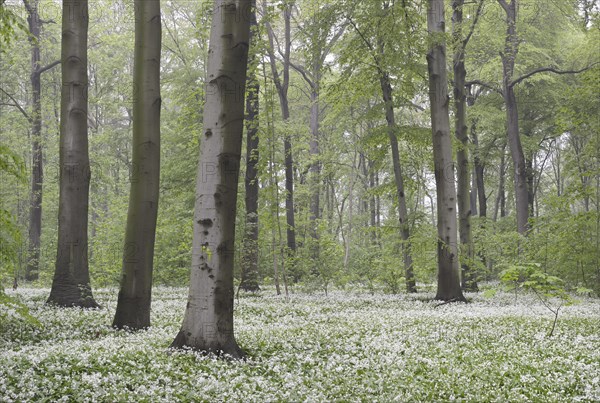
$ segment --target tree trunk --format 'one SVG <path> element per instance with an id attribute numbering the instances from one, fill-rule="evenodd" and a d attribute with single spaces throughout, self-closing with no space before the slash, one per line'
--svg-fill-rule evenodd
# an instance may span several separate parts
<path id="1" fill-rule="evenodd" d="M 88 0 L 64 0 L 63 5 L 61 58 L 62 64 L 61 118 L 60 128 L 59 179 L 60 187 L 58 225 L 58 244 L 55 271 L 51 290 L 47 303 L 60 306 L 96 307 L 100 306 L 94 301 L 91 289 L 88 262 L 88 223 L 90 168 L 88 150 L 87 95 L 88 83 L 87 62 Z"/>
<path id="2" fill-rule="evenodd" d="M 471 266 L 474 256 L 474 251 L 471 227 L 471 214 L 472 216 L 470 185 L 470 172 L 468 147 L 469 147 L 466 118 L 466 95 L 465 81 L 466 73 L 464 61 L 465 55 L 462 32 L 464 0 L 456 0 L 452 2 L 453 13 L 452 20 L 454 43 L 455 48 L 453 57 L 455 120 L 455 135 L 460 143 L 457 152 L 457 187 L 459 227 L 461 250 L 464 255 L 461 260 L 462 280 L 462 288 L 468 291 L 478 291 L 476 274 Z M 443 0 L 436 4 L 443 4 Z M 439 113 L 445 113 L 442 109 Z M 445 85 L 442 81 L 441 85 Z"/>
<path id="3" fill-rule="evenodd" d="M 24 1 L 28 14 L 28 27 L 31 35 L 29 39 L 31 46 L 31 73 L 30 78 L 32 93 L 32 163 L 29 217 L 29 233 L 28 256 L 25 277 L 27 281 L 38 280 L 39 272 L 41 237 L 42 204 L 43 188 L 43 166 L 42 145 L 41 96 L 40 51 L 39 44 L 41 24 L 38 12 L 38 0 Z"/>
<path id="4" fill-rule="evenodd" d="M 318 222 L 320 218 L 320 177 L 319 146 L 319 81 L 318 78 L 311 90 L 311 99 L 310 120 L 311 138 L 309 146 L 310 164 L 310 177 L 309 181 L 310 199 L 310 234 L 314 244 L 311 253 L 313 261 L 313 266 L 318 265 L 319 253 L 319 245 Z M 318 273 L 318 267 L 312 267 L 313 273 Z M 317 70 L 315 74 L 320 74 Z"/>
<path id="5" fill-rule="evenodd" d="M 239 169 L 243 133 L 244 99 L 247 69 L 250 21 L 242 15 L 250 8 L 250 0 L 216 0 L 211 28 L 208 64 L 208 86 L 204 114 L 204 134 L 200 147 L 200 160 L 196 189 L 192 264 L 189 297 L 181 330 L 173 342 L 172 347 L 187 346 L 201 351 L 227 354 L 239 359 L 244 356 L 234 337 L 233 309 L 234 295 L 233 274 L 236 209 Z"/>
<path id="6" fill-rule="evenodd" d="M 535 169 L 534 165 L 535 157 L 535 153 L 531 152 L 526 160 L 526 174 L 527 180 L 528 202 L 528 208 L 529 216 L 531 217 L 535 216 L 535 207 L 534 209 L 535 201 Z"/>
<path id="7" fill-rule="evenodd" d="M 474 166 L 471 173 L 471 176 L 470 195 L 471 216 L 476 216 L 479 214 L 478 211 L 477 201 L 478 193 L 478 184 L 476 178 L 476 174 Z"/>
<path id="8" fill-rule="evenodd" d="M 410 250 L 410 234 L 406 201 L 398 145 L 396 134 L 396 125 L 393 105 L 392 88 L 388 74 L 381 71 L 380 78 L 380 83 L 383 95 L 384 105 L 386 114 L 387 130 L 391 148 L 395 182 L 398 200 L 398 211 L 399 217 L 400 233 L 402 240 L 403 257 L 405 270 L 406 287 L 407 293 L 413 293 L 417 292 L 413 269 L 412 256 Z"/>
<path id="9" fill-rule="evenodd" d="M 239 288 L 244 291 L 253 292 L 259 291 L 258 252 L 259 248 L 258 239 L 259 234 L 258 219 L 258 201 L 259 191 L 258 176 L 259 144 L 259 98 L 260 86 L 256 76 L 256 71 L 259 62 L 257 53 L 258 28 L 256 16 L 256 7 L 255 0 L 252 0 L 251 25 L 250 38 L 251 54 L 249 58 L 249 69 L 247 81 L 246 110 L 246 166 L 245 189 L 246 223 L 243 250 L 241 280 Z"/>
<path id="10" fill-rule="evenodd" d="M 526 169 L 526 165 L 519 130 L 518 114 L 516 97 L 514 93 L 514 88 L 511 82 L 513 77 L 515 61 L 518 52 L 519 42 L 516 29 L 517 7 L 517 0 L 512 0 L 509 4 L 504 0 L 498 0 L 505 11 L 506 15 L 507 29 L 505 41 L 505 51 L 501 54 L 503 67 L 503 94 L 507 119 L 507 129 L 508 143 L 510 150 L 513 163 L 517 222 L 517 229 L 520 234 L 526 234 L 529 228 L 528 220 L 529 216 L 528 193 Z"/>
<path id="11" fill-rule="evenodd" d="M 116 312 L 112 326 L 119 328 L 142 329 L 150 326 L 150 316 L 154 247 L 159 196 L 160 164 L 160 116 L 161 106 L 160 83 L 161 31 L 160 0 L 135 0 L 135 27 L 134 86 L 136 90 L 133 108 L 133 135 L 132 156 L 133 174 L 131 183 L 120 288 Z"/>
<path id="12" fill-rule="evenodd" d="M 377 212 L 376 197 L 373 191 L 376 186 L 374 167 L 373 161 L 369 160 L 369 166 L 368 170 L 369 180 L 369 189 L 371 193 L 369 199 L 369 213 L 370 219 L 369 223 L 371 230 L 371 239 L 373 245 L 378 245 L 378 240 L 379 234 L 377 222 Z M 365 173 L 368 171 L 365 169 Z"/>
<path id="13" fill-rule="evenodd" d="M 427 57 L 429 84 L 435 177 L 437 194 L 438 238 L 437 254 L 438 258 L 438 287 L 435 299 L 447 301 L 466 301 L 461 289 L 457 249 L 456 190 L 454 176 L 454 166 L 452 158 L 452 140 L 450 134 L 448 83 L 446 69 L 445 44 L 442 39 L 445 28 L 443 0 L 428 0 L 427 24 L 429 33 L 433 42 L 428 52 Z"/>
<path id="14" fill-rule="evenodd" d="M 476 131 L 476 123 L 473 123 L 471 127 L 471 136 L 474 147 L 474 169 L 477 192 L 478 201 L 479 207 L 479 217 L 487 217 L 487 198 L 485 190 L 484 174 L 485 170 L 484 164 L 482 163 L 481 158 L 479 154 L 479 148 L 478 137 Z"/>
<path id="15" fill-rule="evenodd" d="M 505 186 L 506 164 L 506 143 L 504 143 L 501 152 L 501 158 L 499 170 L 499 180 L 498 191 L 494 209 L 494 213 L 493 220 L 497 222 L 498 216 L 498 212 L 500 209 L 500 217 L 506 217 L 506 205 Z"/>
<path id="16" fill-rule="evenodd" d="M 288 96 L 291 44 L 291 5 L 286 5 L 283 10 L 284 18 L 285 44 L 285 49 L 283 57 L 283 80 L 281 80 L 277 68 L 274 47 L 274 33 L 269 22 L 266 23 L 269 40 L 268 52 L 274 81 L 279 97 L 282 116 L 284 123 L 288 122 L 290 117 Z M 286 127 L 284 137 L 284 148 L 285 180 L 286 196 L 285 203 L 286 207 L 287 239 L 287 244 L 288 252 L 293 255 L 296 250 L 295 217 L 294 204 L 294 182 L 293 161 L 291 137 Z"/>

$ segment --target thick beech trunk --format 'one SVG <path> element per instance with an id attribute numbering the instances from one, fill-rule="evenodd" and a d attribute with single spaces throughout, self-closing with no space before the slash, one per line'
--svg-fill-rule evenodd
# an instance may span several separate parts
<path id="1" fill-rule="evenodd" d="M 59 181 L 60 185 L 58 225 L 58 244 L 55 271 L 51 290 L 47 303 L 62 306 L 99 307 L 93 298 L 91 289 L 88 262 L 88 221 L 90 170 L 88 150 L 87 93 L 88 83 L 87 62 L 88 0 L 65 0 L 63 4 L 61 66 L 62 70 L 61 112 L 59 161 L 60 169 Z"/>
<path id="2" fill-rule="evenodd" d="M 435 299 L 447 301 L 466 301 L 461 289 L 458 259 L 457 240 L 456 190 L 454 176 L 454 165 L 452 157 L 452 141 L 450 133 L 448 86 L 447 80 L 445 51 L 446 47 L 443 38 L 445 28 L 443 0 L 428 0 L 427 24 L 429 33 L 433 42 L 427 54 L 433 145 L 435 178 L 437 194 L 438 244 L 437 248 L 438 262 L 438 287 Z"/>
<path id="3" fill-rule="evenodd" d="M 233 309 L 234 295 L 233 274 L 236 208 L 239 170 L 243 131 L 244 97 L 246 83 L 250 21 L 245 15 L 250 8 L 251 0 L 215 0 L 213 19 L 211 28 L 208 67 L 208 88 L 204 113 L 204 132 L 200 146 L 200 159 L 196 189 L 192 263 L 189 297 L 181 330 L 173 342 L 172 347 L 187 346 L 201 351 L 227 354 L 237 358 L 244 357 L 244 352 L 238 346 L 234 336 Z"/>
<path id="4" fill-rule="evenodd" d="M 123 256 L 121 281 L 116 312 L 113 322 L 113 327 L 138 329 L 150 327 L 150 316 L 154 247 L 159 196 L 160 162 L 160 113 L 161 105 L 160 82 L 161 31 L 160 0 L 135 0 L 135 26 L 134 83 L 136 89 L 133 108 L 133 130 L 132 163 L 134 171 L 131 182 L 128 213 Z"/>

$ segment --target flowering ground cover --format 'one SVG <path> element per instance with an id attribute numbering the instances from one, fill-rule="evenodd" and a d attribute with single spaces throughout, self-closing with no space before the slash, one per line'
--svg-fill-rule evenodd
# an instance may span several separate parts
<path id="1" fill-rule="evenodd" d="M 481 294 L 470 294 L 473 303 L 437 306 L 423 297 L 371 295 L 347 291 L 320 295 L 295 294 L 288 299 L 272 296 L 270 290 L 258 296 L 241 296 L 236 302 L 236 331 L 238 342 L 249 354 L 247 361 L 239 362 L 212 358 L 190 351 L 177 352 L 167 349 L 180 327 L 186 301 L 186 289 L 156 288 L 153 295 L 152 329 L 134 334 L 109 328 L 116 304 L 116 290 L 101 290 L 94 293 L 103 306 L 101 310 L 57 309 L 43 306 L 49 290 L 30 289 L 17 292 L 40 324 L 25 324 L 4 312 L 0 338 L 0 401 L 139 401 L 156 402 L 191 401 L 381 401 L 464 401 L 483 402 L 532 401 L 547 402 L 600 401 L 600 301 L 582 298 L 579 303 L 562 309 L 554 336 L 547 337 L 553 317 L 535 296 L 499 293 L 489 299 Z"/>

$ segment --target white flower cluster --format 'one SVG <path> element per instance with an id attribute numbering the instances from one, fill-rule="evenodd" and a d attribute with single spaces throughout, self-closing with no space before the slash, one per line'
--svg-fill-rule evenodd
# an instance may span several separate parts
<path id="1" fill-rule="evenodd" d="M 41 327 L 17 333 L 0 334 L 0 401 L 12 402 L 31 401 L 125 402 L 222 401 L 258 402 L 275 401 L 471 401 L 475 402 L 536 401 L 600 401 L 600 302 L 590 299 L 562 309 L 554 336 L 546 337 L 553 319 L 534 297 L 521 295 L 514 302 L 514 295 L 499 293 L 491 299 L 472 294 L 473 303 L 436 306 L 435 302 L 423 302 L 408 296 L 375 296 L 334 292 L 327 297 L 315 295 L 293 295 L 288 300 L 263 292 L 262 296 L 241 296 L 236 302 L 235 324 L 238 343 L 249 353 L 249 359 L 241 362 L 220 360 L 191 351 L 169 351 L 169 346 L 181 324 L 188 290 L 162 287 L 153 291 L 152 329 L 133 333 L 110 329 L 116 294 L 114 290 L 95 291 L 96 296 L 104 308 L 99 310 L 55 309 L 43 305 L 47 290 L 18 290 L 32 312 L 41 322 Z"/>

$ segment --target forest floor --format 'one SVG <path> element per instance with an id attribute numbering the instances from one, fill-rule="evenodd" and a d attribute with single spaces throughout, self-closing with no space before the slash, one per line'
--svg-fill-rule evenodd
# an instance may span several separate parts
<path id="1" fill-rule="evenodd" d="M 450 401 L 528 401 L 549 402 L 600 401 L 600 301 L 584 298 L 577 304 L 562 308 L 554 335 L 547 337 L 554 317 L 534 295 L 517 295 L 501 292 L 494 295 L 468 294 L 473 303 L 438 305 L 422 297 L 374 295 L 338 291 L 325 295 L 295 294 L 287 300 L 268 291 L 256 296 L 241 296 L 236 302 L 236 333 L 239 344 L 250 354 L 247 361 L 235 362 L 203 356 L 190 351 L 171 352 L 167 349 L 181 325 L 187 290 L 161 287 L 153 291 L 152 329 L 135 333 L 115 330 L 109 327 L 115 307 L 117 290 L 97 290 L 94 295 L 103 306 L 100 310 L 56 309 L 43 306 L 49 290 L 21 289 L 16 292 L 40 321 L 37 326 L 3 324 L 0 330 L 0 401 L 104 401 L 109 402 L 238 401 L 242 402 L 299 401 L 367 401 L 371 402 Z"/>

